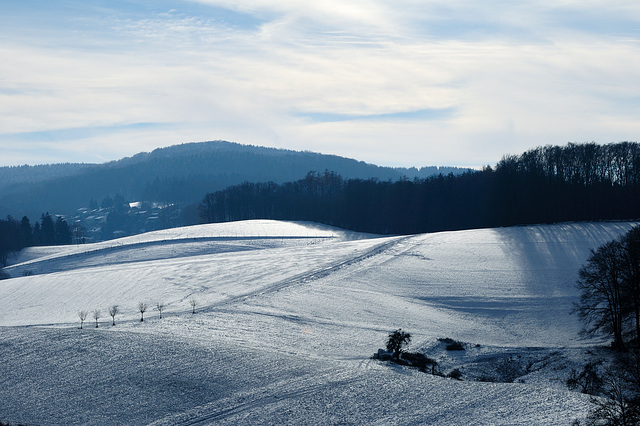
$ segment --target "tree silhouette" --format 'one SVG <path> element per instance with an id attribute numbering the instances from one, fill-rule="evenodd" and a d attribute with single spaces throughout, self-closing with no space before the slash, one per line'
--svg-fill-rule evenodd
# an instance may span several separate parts
<path id="1" fill-rule="evenodd" d="M 70 227 L 62 216 L 58 216 L 55 222 L 54 227 L 54 237 L 56 245 L 66 245 L 71 244 L 72 240 L 72 236 Z"/>
<path id="2" fill-rule="evenodd" d="M 51 215 L 47 212 L 46 214 L 42 214 L 41 218 L 40 229 L 40 243 L 45 246 L 54 245 L 55 243 L 55 225 Z"/>
<path id="3" fill-rule="evenodd" d="M 156 304 L 156 308 L 159 312 L 159 316 L 161 320 L 162 317 L 162 313 L 164 309 L 165 305 L 163 302 L 159 302 Z"/>
<path id="4" fill-rule="evenodd" d="M 94 310 L 93 313 L 93 317 L 95 321 L 95 327 L 98 328 L 98 320 L 101 316 L 101 311 L 99 310 Z"/>
<path id="5" fill-rule="evenodd" d="M 80 330 L 81 329 L 83 328 L 83 323 L 86 319 L 88 314 L 88 311 L 84 310 L 80 310 L 79 312 L 78 310 L 78 315 L 81 322 Z"/>
<path id="6" fill-rule="evenodd" d="M 580 293 L 580 302 L 575 306 L 575 310 L 583 323 L 583 333 L 590 335 L 599 332 L 603 332 L 613 336 L 613 346 L 617 349 L 624 349 L 622 332 L 623 321 L 622 264 L 622 247 L 619 241 L 611 241 L 599 247 L 596 251 L 592 250 L 587 262 L 579 271 L 579 278 L 576 285 Z"/>
<path id="7" fill-rule="evenodd" d="M 404 346 L 410 343 L 411 339 L 410 333 L 405 332 L 401 329 L 397 329 L 389 334 L 388 340 L 386 344 L 386 347 L 388 351 L 393 353 L 393 357 L 398 358 L 402 352 Z"/>
<path id="8" fill-rule="evenodd" d="M 119 313 L 119 309 L 118 305 L 113 305 L 109 307 L 109 314 L 112 318 L 112 326 L 115 326 L 115 316 Z"/>
<path id="9" fill-rule="evenodd" d="M 590 256 L 580 270 L 576 286 L 580 293 L 580 302 L 574 305 L 574 310 L 580 318 L 583 324 L 583 334 L 591 335 L 598 333 L 613 337 L 613 347 L 619 350 L 624 350 L 627 342 L 634 342 L 639 345 L 640 327 L 640 227 L 634 227 L 624 235 L 601 246 L 596 250 L 592 250 Z"/>
<path id="10" fill-rule="evenodd" d="M 143 322 L 144 320 L 144 314 L 146 311 L 148 307 L 148 305 L 147 304 L 143 302 L 139 302 L 138 305 L 138 309 L 141 314 L 141 320 L 139 321 Z"/>

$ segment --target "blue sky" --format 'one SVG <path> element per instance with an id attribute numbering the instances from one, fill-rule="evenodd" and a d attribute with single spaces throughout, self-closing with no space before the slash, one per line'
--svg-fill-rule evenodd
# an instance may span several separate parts
<path id="1" fill-rule="evenodd" d="M 538 145 L 589 142 L 640 141 L 640 4 L 636 1 L 540 1 L 350 0 L 297 1 L 237 0 L 104 0 L 0 1 L 0 166 L 57 162 L 103 162 L 179 143 L 222 139 L 240 143 L 335 154 L 382 165 L 401 166 L 451 165 L 478 166 L 497 163 L 504 153 L 518 153 Z"/>

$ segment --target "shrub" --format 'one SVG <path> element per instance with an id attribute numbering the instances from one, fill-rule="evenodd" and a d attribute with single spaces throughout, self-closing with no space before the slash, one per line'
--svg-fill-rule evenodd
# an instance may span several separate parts
<path id="1" fill-rule="evenodd" d="M 454 340 L 450 338 L 439 338 L 438 340 L 441 342 L 446 344 L 445 349 L 448 351 L 462 351 L 466 349 L 465 344 L 459 341 Z"/>
<path id="2" fill-rule="evenodd" d="M 462 372 L 457 368 L 448 373 L 447 377 L 452 378 L 457 380 L 461 380 L 462 376 Z"/>
<path id="3" fill-rule="evenodd" d="M 405 352 L 401 354 L 400 359 L 406 361 L 405 365 L 409 365 L 425 371 L 429 365 L 433 371 L 438 362 L 426 356 L 420 353 L 415 353 Z"/>
<path id="4" fill-rule="evenodd" d="M 512 383 L 516 379 L 528 372 L 526 367 L 524 365 L 522 359 L 518 356 L 511 356 L 504 359 L 496 365 L 496 372 L 498 376 L 498 380 L 502 382 L 508 383 Z"/>
<path id="5" fill-rule="evenodd" d="M 459 342 L 455 342 L 446 346 L 445 349 L 448 351 L 464 351 L 465 349 L 465 347 L 463 343 Z"/>
<path id="6" fill-rule="evenodd" d="M 579 373 L 574 369 L 571 370 L 569 377 L 566 382 L 567 387 L 571 390 L 578 390 L 583 393 L 593 395 L 597 395 L 601 392 L 603 384 L 603 380 L 598 373 L 598 367 L 604 362 L 601 360 L 587 363 Z"/>

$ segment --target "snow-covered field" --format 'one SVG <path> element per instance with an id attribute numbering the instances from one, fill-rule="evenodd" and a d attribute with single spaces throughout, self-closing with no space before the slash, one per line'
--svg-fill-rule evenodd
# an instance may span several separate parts
<path id="1" fill-rule="evenodd" d="M 579 321 L 569 312 L 577 297 L 573 282 L 589 251 L 629 230 L 634 223 L 567 224 L 476 230 L 392 237 L 359 234 L 310 223 L 248 221 L 165 230 L 92 245 L 26 249 L 4 270 L 14 278 L 0 281 L 0 421 L 30 424 L 419 424 L 566 424 L 585 417 L 590 407 L 588 396 L 566 390 L 564 382 L 570 368 L 577 366 L 586 351 L 603 342 L 579 340 Z M 456 367 L 462 372 L 462 382 L 369 359 L 385 342 L 389 332 L 400 327 L 414 336 L 409 349 L 436 358 L 444 375 Z M 440 337 L 465 342 L 466 351 L 446 351 Z M 108 309 L 112 304 L 121 307 L 112 327 Z M 81 331 L 77 313 L 81 309 L 90 312 Z M 139 301 L 150 305 L 141 323 Z M 162 320 L 154 308 L 159 301 L 165 304 Z M 101 310 L 98 329 L 92 315 L 94 310 Z M 191 299 L 196 301 L 196 314 L 192 313 Z"/>

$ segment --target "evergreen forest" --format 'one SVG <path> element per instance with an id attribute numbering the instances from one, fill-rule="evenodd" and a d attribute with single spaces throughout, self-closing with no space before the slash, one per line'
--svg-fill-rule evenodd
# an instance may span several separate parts
<path id="1" fill-rule="evenodd" d="M 634 219 L 640 217 L 640 144 L 624 142 L 605 145 L 592 143 L 537 147 L 522 154 L 504 156 L 494 168 L 486 166 L 483 170 L 421 178 L 382 181 L 377 179 L 343 179 L 340 175 L 328 170 L 323 173 L 311 172 L 303 179 L 282 184 L 248 182 L 206 195 L 199 206 L 202 223 L 257 219 L 313 221 L 356 231 L 384 234 L 406 234 L 452 230 L 572 221 L 593 221 Z"/>

